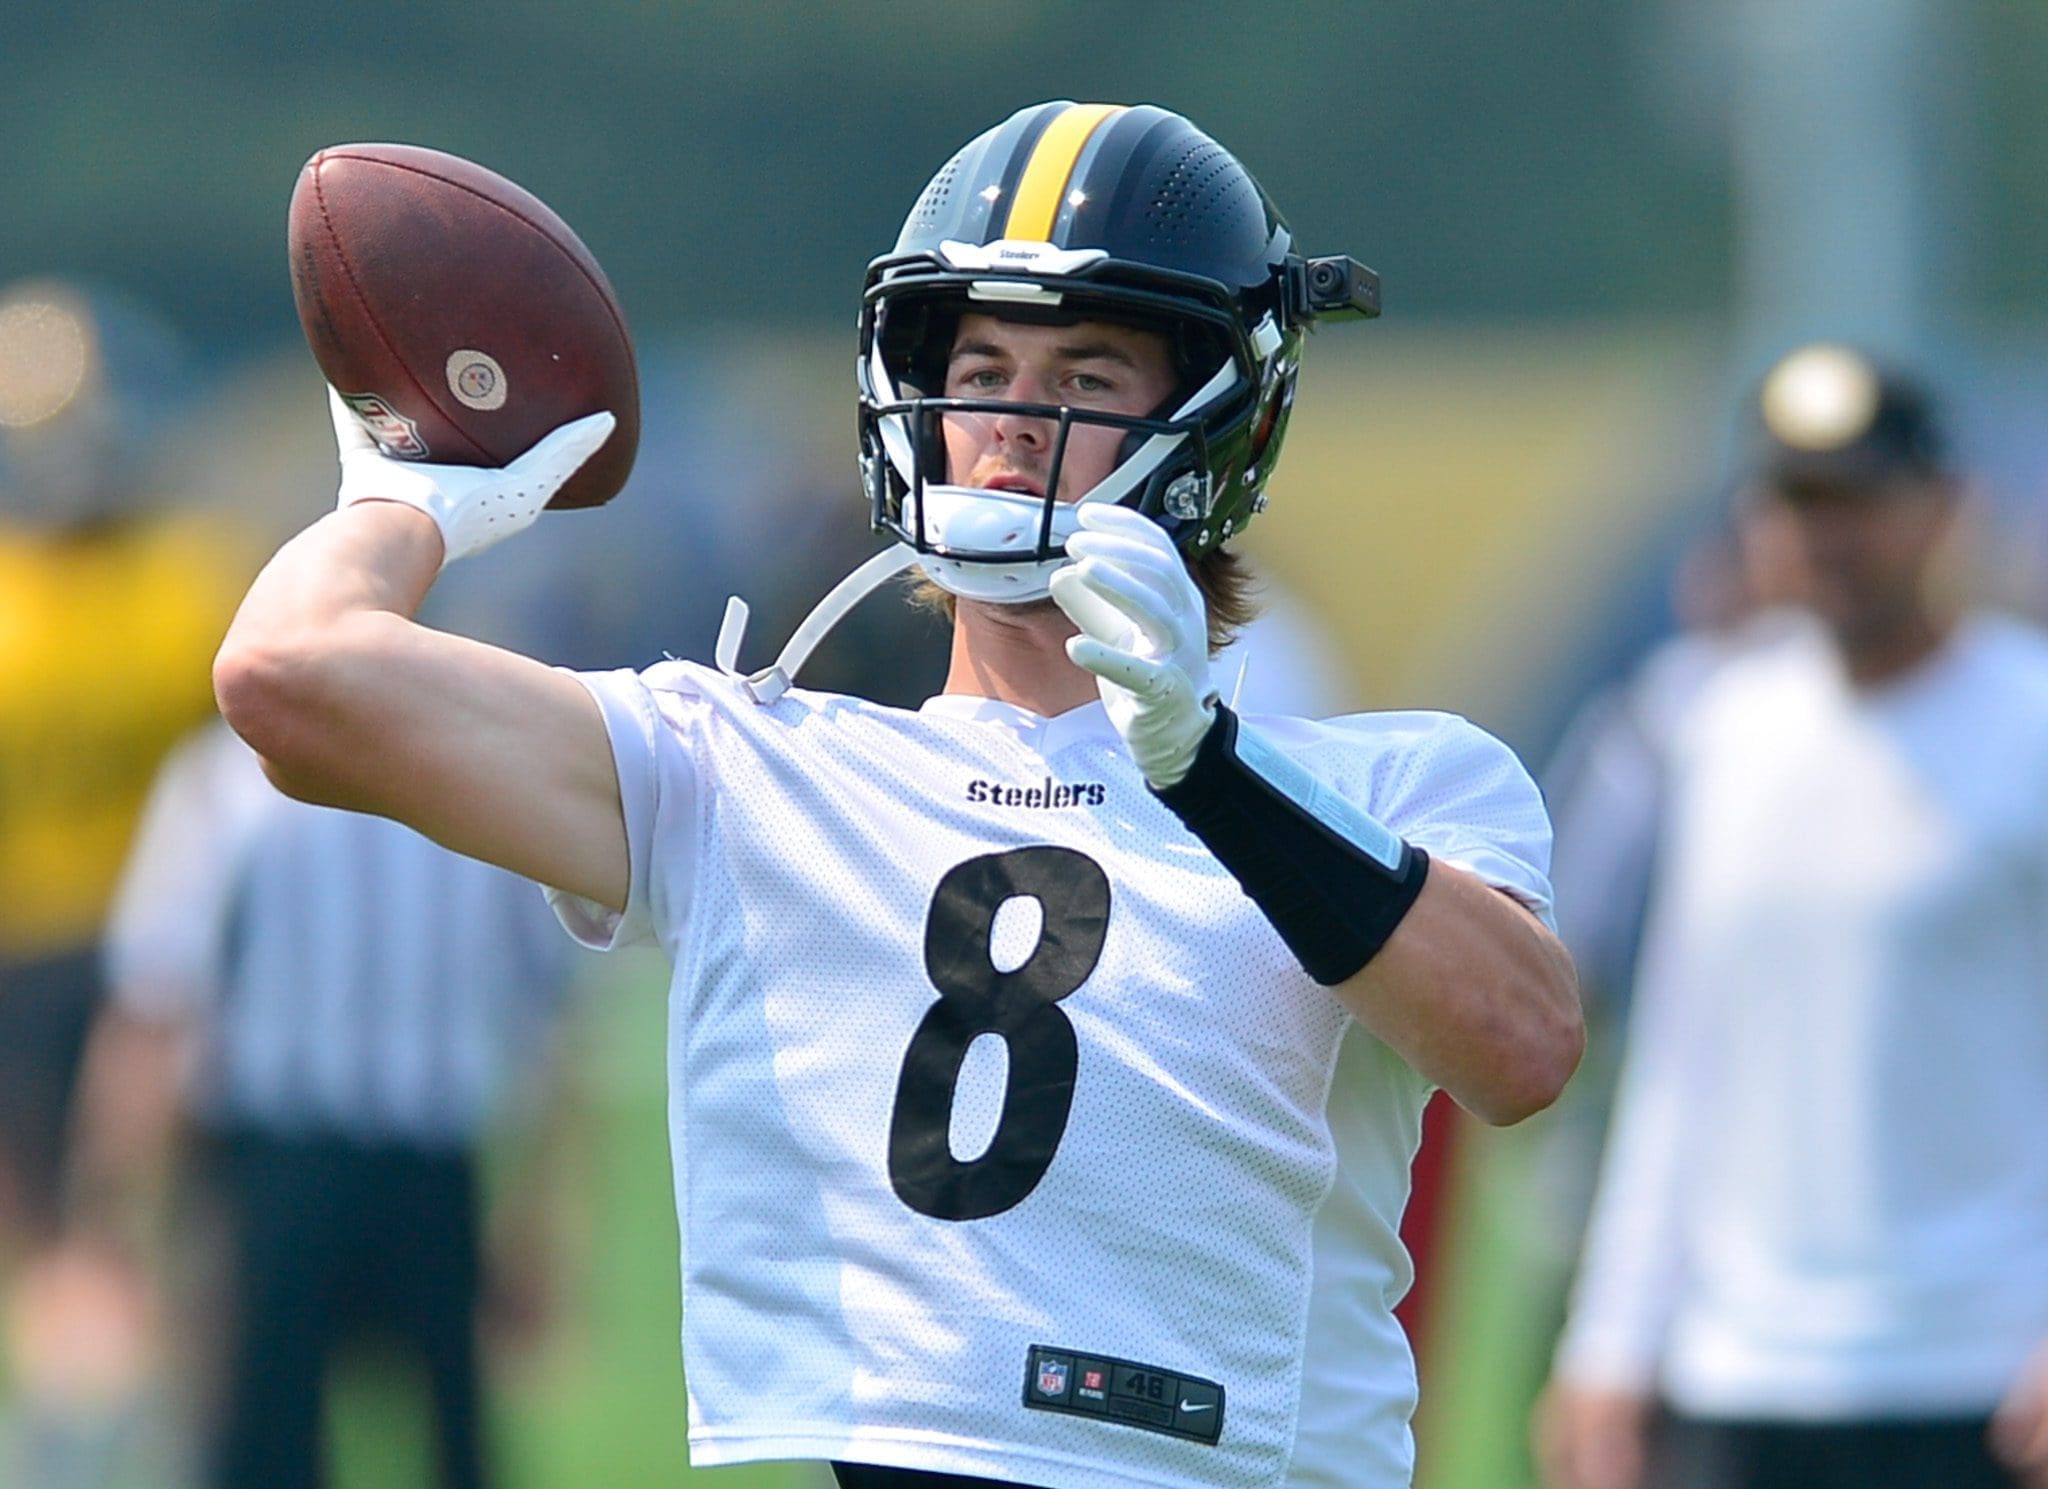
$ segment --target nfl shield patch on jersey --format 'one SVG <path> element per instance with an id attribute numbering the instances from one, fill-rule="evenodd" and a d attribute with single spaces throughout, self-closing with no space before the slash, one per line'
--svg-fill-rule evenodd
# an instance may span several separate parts
<path id="1" fill-rule="evenodd" d="M 1028 1351 L 1025 1408 L 1084 1415 L 1213 1445 L 1220 1439 L 1225 1394 L 1220 1383 L 1130 1361 L 1035 1345 Z"/>

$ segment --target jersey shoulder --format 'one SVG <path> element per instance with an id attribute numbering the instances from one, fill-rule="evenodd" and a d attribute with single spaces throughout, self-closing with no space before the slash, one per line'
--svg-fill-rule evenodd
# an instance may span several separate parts
<path id="1" fill-rule="evenodd" d="M 1349 714 L 1321 721 L 1255 716 L 1244 721 L 1271 743 L 1306 763 L 1316 762 L 1348 778 L 1364 778 L 1381 790 L 1445 779 L 1500 776 L 1525 782 L 1532 794 L 1536 788 L 1515 752 L 1496 736 L 1459 714 L 1430 710 L 1395 710 Z"/>
<path id="2" fill-rule="evenodd" d="M 743 677 L 732 675 L 713 665 L 692 660 L 668 657 L 631 675 L 657 699 L 695 700 L 718 712 L 739 714 L 750 719 L 777 719 L 789 721 L 826 714 L 855 713 L 878 715 L 905 715 L 907 710 L 851 695 L 792 686 L 772 703 L 763 704 L 754 697 Z"/>
<path id="3" fill-rule="evenodd" d="M 1552 829 L 1540 789 L 1509 745 L 1463 716 L 1443 711 L 1413 710 L 1355 714 L 1324 721 L 1252 719 L 1248 722 L 1284 751 L 1413 844 L 1515 894 L 1548 921 L 1550 913 L 1549 865 Z"/>

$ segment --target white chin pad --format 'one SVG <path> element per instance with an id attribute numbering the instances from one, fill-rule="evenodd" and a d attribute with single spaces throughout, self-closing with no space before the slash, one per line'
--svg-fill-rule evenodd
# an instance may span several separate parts
<path id="1" fill-rule="evenodd" d="M 923 539 L 942 555 L 957 553 L 1028 554 L 1035 552 L 1045 513 L 1045 499 L 1034 494 L 929 483 L 922 490 Z M 1060 543 L 1080 529 L 1073 504 L 1057 504 L 1053 510 L 1051 541 Z M 904 502 L 904 525 L 913 533 L 918 532 L 920 492 L 907 493 Z"/>
<path id="2" fill-rule="evenodd" d="M 1065 558 L 1039 563 L 988 563 L 952 560 L 929 554 L 920 557 L 919 566 L 925 575 L 941 588 L 961 598 L 996 604 L 1022 603 L 1048 598 L 1051 575 L 1066 564 Z"/>
<path id="3" fill-rule="evenodd" d="M 1023 556 L 1035 553 L 1045 510 L 1044 499 L 1030 494 L 945 485 L 927 485 L 922 489 L 923 538 L 934 550 L 919 560 L 924 571 L 937 585 L 961 597 L 997 603 L 1030 601 L 1047 596 L 1049 578 L 1066 560 L 1033 561 Z M 1050 541 L 1059 545 L 1079 529 L 1074 504 L 1060 504 L 1054 510 Z M 911 532 L 918 532 L 918 492 L 905 496 L 904 523 Z M 1019 554 L 1009 561 L 981 562 L 949 557 L 954 553 Z"/>

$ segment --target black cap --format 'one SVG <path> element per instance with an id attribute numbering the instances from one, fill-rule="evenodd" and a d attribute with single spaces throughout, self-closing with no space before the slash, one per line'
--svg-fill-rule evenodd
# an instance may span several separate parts
<path id="1" fill-rule="evenodd" d="M 1839 487 L 1875 486 L 1899 479 L 1935 479 L 1947 474 L 1947 445 L 1929 394 L 1915 382 L 1848 347 L 1834 343 L 1812 343 L 1782 357 L 1760 384 L 1754 408 L 1757 447 L 1752 467 L 1756 480 L 1773 488 L 1825 485 Z"/>

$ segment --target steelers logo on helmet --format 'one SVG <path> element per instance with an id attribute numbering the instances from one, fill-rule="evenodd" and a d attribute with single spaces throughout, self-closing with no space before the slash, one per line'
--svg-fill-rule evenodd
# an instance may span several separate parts
<path id="1" fill-rule="evenodd" d="M 1377 313 L 1377 279 L 1353 260 L 1303 260 L 1278 212 L 1242 164 L 1182 116 L 1159 107 L 1053 102 L 1027 107 L 965 145 L 930 181 L 904 223 L 894 250 L 869 265 L 860 317 L 859 416 L 863 476 L 876 527 L 914 548 L 926 573 L 945 589 L 976 600 L 1019 601 L 1044 597 L 1081 503 L 1114 501 L 1157 520 L 1192 558 L 1238 534 L 1260 508 L 1286 425 L 1305 331 L 1321 316 Z M 1005 400 L 942 396 L 953 330 L 968 313 L 1039 324 L 1102 322 L 1158 333 L 1172 353 L 1175 388 L 1144 416 Z M 1043 418 L 1051 432 L 1051 469 L 1056 472 L 1077 426 L 1108 426 L 1121 434 L 1112 468 L 1087 491 L 998 491 L 959 485 L 945 458 L 942 421 L 975 416 Z"/>

